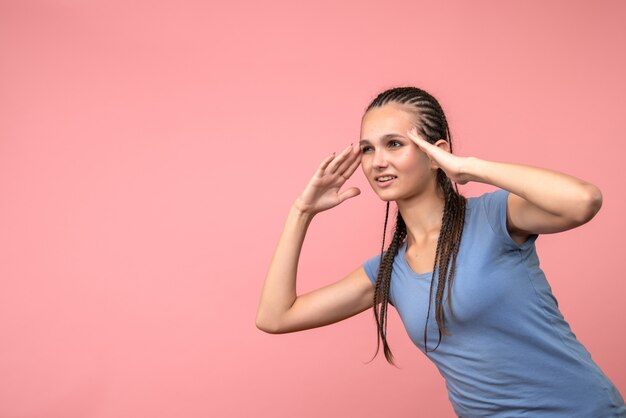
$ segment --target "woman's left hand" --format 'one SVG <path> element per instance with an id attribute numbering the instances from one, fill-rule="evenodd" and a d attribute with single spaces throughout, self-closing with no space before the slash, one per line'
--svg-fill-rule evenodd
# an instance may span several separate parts
<path id="1" fill-rule="evenodd" d="M 410 139 L 420 148 L 437 167 L 442 169 L 450 179 L 452 181 L 459 184 L 464 184 L 472 180 L 469 174 L 465 170 L 469 157 L 463 157 L 455 155 L 445 149 L 430 143 L 423 139 L 414 126 L 407 134 Z"/>

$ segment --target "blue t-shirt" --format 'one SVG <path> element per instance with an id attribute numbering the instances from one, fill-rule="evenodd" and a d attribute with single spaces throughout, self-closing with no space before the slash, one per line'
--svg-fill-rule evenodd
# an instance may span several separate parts
<path id="1" fill-rule="evenodd" d="M 447 306 L 447 288 L 443 295 L 447 329 L 453 334 L 443 336 L 440 345 L 433 351 L 439 339 L 435 315 L 436 269 L 428 331 L 428 357 L 435 363 L 445 380 L 449 398 L 456 413 L 462 417 L 598 417 L 626 417 L 626 408 L 623 398 L 613 384 L 594 362 L 590 354 L 576 338 L 558 308 L 557 301 L 540 267 L 535 246 L 536 234 L 522 244 L 517 244 L 508 233 L 506 225 L 507 190 L 499 190 L 467 199 L 465 221 L 451 294 L 453 318 Z M 405 259 L 406 240 L 394 260 L 389 300 L 397 311 L 411 340 L 424 353 L 424 333 L 432 273 L 415 274 Z M 379 253 L 364 263 L 364 268 L 372 283 L 376 281 L 380 259 Z"/>

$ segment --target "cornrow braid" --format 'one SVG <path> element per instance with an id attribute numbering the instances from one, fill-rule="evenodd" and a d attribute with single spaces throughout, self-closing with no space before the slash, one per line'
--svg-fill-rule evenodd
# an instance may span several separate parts
<path id="1" fill-rule="evenodd" d="M 445 326 L 445 319 L 443 307 L 443 298 L 444 288 L 447 286 L 448 305 L 452 314 L 451 295 L 451 288 L 454 277 L 456 259 L 463 229 L 464 219 L 460 217 L 464 215 L 466 202 L 464 198 L 460 199 L 457 198 L 458 194 L 453 188 L 450 180 L 440 168 L 437 173 L 438 181 L 444 191 L 445 201 L 444 211 L 441 231 L 438 239 L 437 250 L 433 272 L 433 280 L 434 278 L 435 268 L 439 266 L 437 289 L 435 297 L 436 307 L 436 318 L 439 330 L 439 337 L 436 349 L 439 345 L 441 341 L 442 335 L 449 335 Z M 432 279 L 427 318 L 427 326 L 430 313 L 430 309 L 432 298 Z M 424 339 L 425 350 L 428 352 L 427 345 L 427 329 L 425 326 Z"/>
<path id="2" fill-rule="evenodd" d="M 443 297 L 446 286 L 449 311 L 452 316 L 451 289 L 455 274 L 455 266 L 463 231 L 466 205 L 466 198 L 459 193 L 457 184 L 453 184 L 442 169 L 437 170 L 437 183 L 444 195 L 444 207 L 441 230 L 439 235 L 430 286 L 429 303 L 424 334 L 424 348 L 428 353 L 427 338 L 428 323 L 431 309 L 433 285 L 435 281 L 435 273 L 438 272 L 435 296 L 435 315 L 439 333 L 438 343 L 432 351 L 436 350 L 444 335 L 449 335 L 446 325 L 443 304 Z M 442 108 L 436 99 L 425 91 L 415 87 L 395 87 L 380 93 L 366 109 L 366 112 L 374 108 L 383 106 L 391 102 L 405 106 L 417 116 L 417 129 L 428 142 L 433 143 L 442 138 L 447 141 L 452 153 L 452 139 L 448 123 Z M 387 202 L 380 264 L 376 280 L 373 309 L 377 325 L 377 348 L 374 357 L 379 353 L 380 341 L 382 339 L 385 357 L 389 363 L 393 364 L 393 356 L 386 339 L 387 319 L 387 308 L 394 260 L 407 235 L 406 224 L 398 210 L 394 235 L 386 253 L 384 249 L 384 243 L 390 202 Z"/>
<path id="3" fill-rule="evenodd" d="M 381 249 L 381 257 L 380 266 L 384 266 L 381 270 L 379 267 L 378 277 L 375 285 L 374 302 L 374 314 L 378 329 L 377 348 L 374 357 L 379 353 L 380 344 L 381 338 L 383 343 L 385 357 L 389 363 L 395 365 L 393 361 L 393 355 L 386 340 L 387 328 L 387 308 L 389 301 L 389 292 L 391 281 L 392 266 L 395 258 L 406 236 L 407 232 L 405 223 L 399 212 L 397 211 L 395 232 L 387 252 L 383 252 L 389 209 L 389 202 L 387 202 L 383 237 L 383 245 Z M 376 308 L 380 301 L 380 314 Z"/>

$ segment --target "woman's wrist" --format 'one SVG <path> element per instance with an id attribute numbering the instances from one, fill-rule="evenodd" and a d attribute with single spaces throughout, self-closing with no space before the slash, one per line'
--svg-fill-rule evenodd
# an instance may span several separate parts
<path id="1" fill-rule="evenodd" d="M 311 211 L 311 209 L 305 205 L 298 199 L 296 199 L 292 205 L 291 209 L 293 213 L 297 215 L 298 217 L 309 221 L 314 217 L 315 213 Z"/>
<path id="2" fill-rule="evenodd" d="M 470 156 L 471 157 L 466 157 L 465 162 L 460 168 L 460 172 L 461 176 L 467 179 L 467 181 L 487 183 L 484 167 L 486 161 L 480 159 L 476 157 Z"/>

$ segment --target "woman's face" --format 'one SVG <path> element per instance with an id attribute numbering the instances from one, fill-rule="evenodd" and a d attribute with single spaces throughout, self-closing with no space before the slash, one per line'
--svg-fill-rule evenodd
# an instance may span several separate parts
<path id="1" fill-rule="evenodd" d="M 371 109 L 363 117 L 361 127 L 361 164 L 363 172 L 371 186 L 380 198 L 385 201 L 395 201 L 409 199 L 430 187 L 436 186 L 436 168 L 432 166 L 429 159 L 406 134 L 416 123 L 416 117 L 395 103 L 389 103 L 381 107 Z M 395 177 L 391 180 L 385 181 L 379 181 L 379 176 L 388 175 Z"/>

